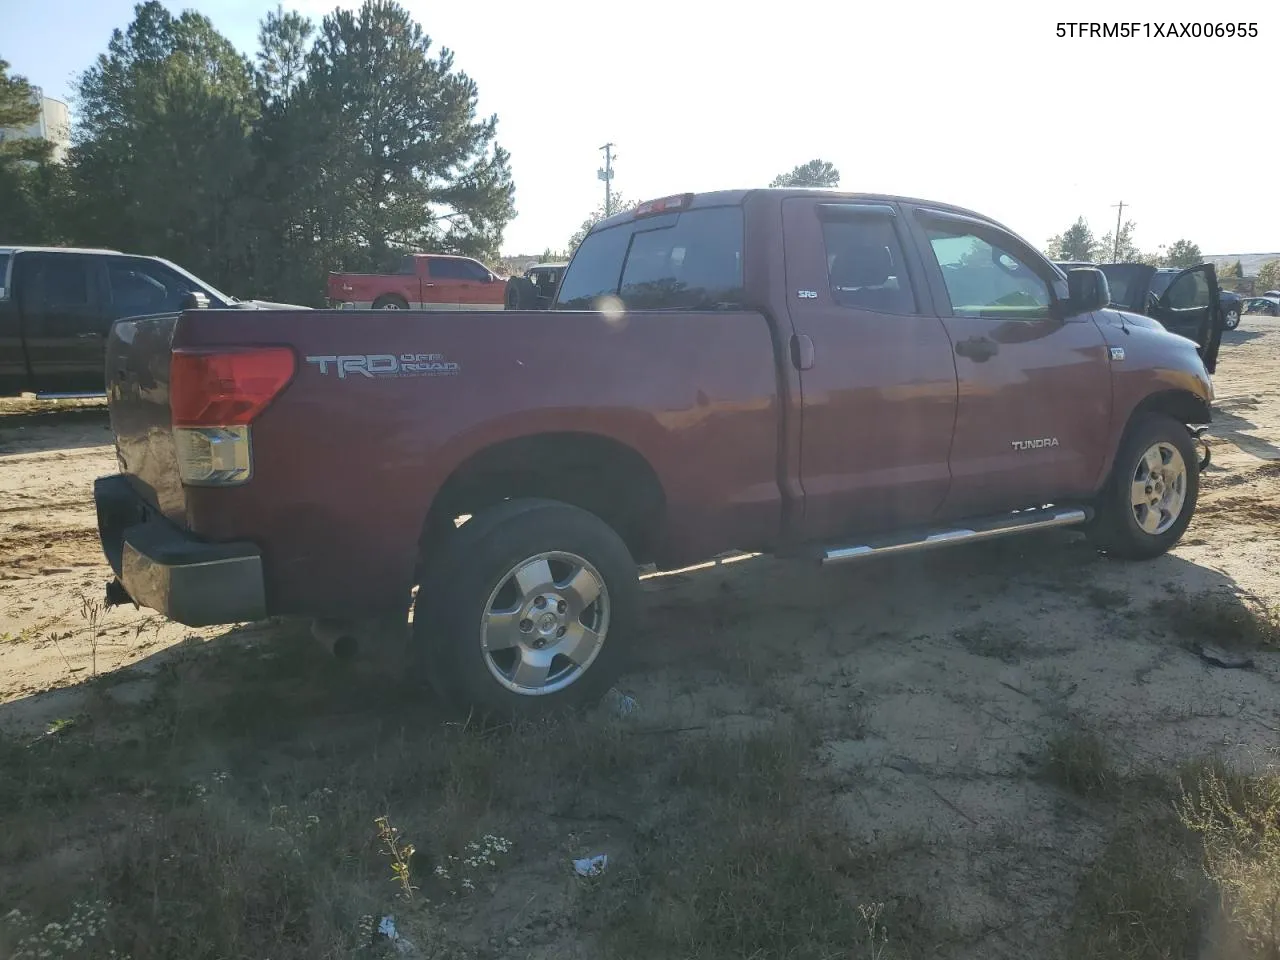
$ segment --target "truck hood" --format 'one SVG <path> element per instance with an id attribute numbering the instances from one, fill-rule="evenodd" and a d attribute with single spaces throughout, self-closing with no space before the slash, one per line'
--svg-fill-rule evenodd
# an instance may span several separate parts
<path id="1" fill-rule="evenodd" d="M 1126 325 L 1168 332 L 1166 328 L 1158 321 L 1148 316 L 1127 311 L 1119 310 L 1112 307 L 1098 312 L 1099 316 L 1106 319 L 1109 323 L 1118 326 L 1122 323 Z"/>

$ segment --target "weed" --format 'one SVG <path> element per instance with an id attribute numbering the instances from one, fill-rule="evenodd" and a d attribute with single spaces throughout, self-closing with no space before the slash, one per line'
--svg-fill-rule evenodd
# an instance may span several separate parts
<path id="1" fill-rule="evenodd" d="M 1126 606 L 1129 602 L 1129 596 L 1127 592 L 1118 589 L 1101 586 L 1095 584 L 1088 587 L 1085 592 L 1085 597 L 1092 606 L 1101 610 L 1115 610 Z"/>
<path id="2" fill-rule="evenodd" d="M 391 859 L 391 867 L 395 880 L 401 887 L 400 897 L 407 901 L 412 901 L 414 892 L 417 888 L 412 883 L 410 863 L 415 851 L 414 845 L 401 841 L 399 829 L 391 825 L 388 816 L 384 815 L 377 818 L 375 822 L 384 852 Z"/>
<path id="3" fill-rule="evenodd" d="M 81 615 L 89 624 L 90 641 L 92 661 L 92 677 L 98 677 L 97 662 L 98 638 L 99 633 L 98 626 L 103 607 L 101 601 L 89 597 L 82 592 L 78 595 L 81 603 Z"/>
<path id="4" fill-rule="evenodd" d="M 1202 899 L 1203 884 L 1188 835 L 1165 804 L 1137 804 L 1123 814 L 1102 854 L 1087 869 L 1081 881 L 1060 954 L 1066 960 L 1156 960 L 1195 956 L 1198 933 L 1197 908 Z"/>
<path id="5" fill-rule="evenodd" d="M 1202 841 L 1204 872 L 1217 888 L 1231 935 L 1243 943 L 1249 956 L 1280 957 L 1280 775 L 1272 774 L 1249 778 L 1232 773 L 1220 764 L 1211 764 L 1185 788 L 1176 808 L 1183 824 Z"/>
<path id="6" fill-rule="evenodd" d="M 1048 742 L 1045 753 L 1044 772 L 1050 781 L 1079 796 L 1087 798 L 1103 798 L 1114 795 L 1122 779 L 1112 764 L 1107 747 L 1098 735 L 1089 731 L 1073 729 L 1054 735 Z"/>
<path id="7" fill-rule="evenodd" d="M 1020 662 L 1028 652 L 1025 633 L 1018 628 L 1012 626 L 982 622 L 971 626 L 956 629 L 951 636 L 971 653 L 975 655 L 999 660 L 1011 664 Z"/>
<path id="8" fill-rule="evenodd" d="M 1154 602 L 1153 608 L 1161 615 L 1175 634 L 1192 643 L 1205 643 L 1231 650 L 1250 650 L 1264 648 L 1280 648 L 1280 609 L 1269 603 L 1257 599 L 1211 591 L 1190 595 L 1176 590 L 1167 599 Z"/>

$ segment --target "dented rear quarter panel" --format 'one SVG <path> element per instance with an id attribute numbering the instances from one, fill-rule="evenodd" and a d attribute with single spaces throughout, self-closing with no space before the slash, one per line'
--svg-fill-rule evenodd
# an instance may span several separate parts
<path id="1" fill-rule="evenodd" d="M 253 478 L 240 488 L 186 488 L 187 525 L 208 540 L 251 540 L 263 549 L 271 613 L 346 615 L 403 607 L 412 584 L 418 541 L 431 500 L 449 475 L 472 455 L 499 441 L 540 433 L 569 431 L 601 435 L 631 447 L 652 466 L 663 488 L 666 510 L 655 541 L 664 561 L 677 562 L 740 546 L 770 543 L 779 531 L 781 508 L 777 474 L 779 434 L 773 339 L 763 315 L 747 311 L 704 313 L 634 312 L 616 322 L 588 312 L 401 313 L 374 311 L 316 311 L 305 316 L 257 311 L 252 318 L 226 311 L 193 311 L 180 318 L 173 346 L 289 345 L 299 358 L 294 380 L 252 425 Z M 337 376 L 334 363 L 325 374 L 308 356 L 436 354 L 459 369 L 448 376 Z"/>

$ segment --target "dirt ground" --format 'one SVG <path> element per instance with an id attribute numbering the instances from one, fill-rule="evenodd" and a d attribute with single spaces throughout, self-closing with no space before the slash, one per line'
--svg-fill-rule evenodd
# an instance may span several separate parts
<path id="1" fill-rule="evenodd" d="M 0 734 L 18 751 L 51 742 L 48 764 L 143 744 L 148 772 L 121 783 L 48 786 L 51 766 L 29 775 L 53 793 L 13 793 L 0 819 L 35 831 L 18 851 L 0 849 L 0 911 L 63 920 L 70 909 L 48 879 L 74 864 L 76 888 L 122 910 L 137 878 L 164 872 L 120 874 L 119 852 L 98 842 L 149 818 L 182 816 L 193 795 L 150 805 L 175 777 L 204 797 L 230 780 L 236 811 L 272 824 L 275 798 L 344 789 L 333 768 L 360 756 L 394 787 L 358 786 L 362 836 L 347 860 L 325 861 L 333 879 L 361 892 L 308 902 L 309 931 L 331 909 L 330 956 L 358 955 L 367 929 L 344 941 L 358 902 L 362 917 L 399 914 L 422 954 L 437 935 L 455 946 L 439 956 L 722 956 L 844 956 L 1053 957 L 1079 922 L 1080 900 L 1115 838 L 1122 811 L 1045 775 L 1054 750 L 1070 742 L 1100 743 L 1117 771 L 1166 770 L 1214 756 L 1245 772 L 1273 770 L 1280 755 L 1280 653 L 1236 624 L 1264 622 L 1280 598 L 1280 320 L 1251 316 L 1225 338 L 1217 375 L 1212 454 L 1196 519 L 1173 554 L 1144 565 L 1107 561 L 1071 532 L 826 571 L 759 557 L 649 578 L 638 667 L 619 685 L 639 706 L 627 716 L 599 720 L 611 740 L 572 752 L 585 732 L 569 730 L 549 767 L 561 782 L 538 787 L 561 806 L 532 815 L 507 780 L 537 740 L 495 760 L 481 793 L 450 797 L 459 759 L 441 754 L 432 779 L 409 788 L 385 768 L 391 742 L 436 745 L 467 734 L 415 713 L 415 696 L 378 667 L 332 663 L 297 623 L 190 630 L 143 611 L 99 607 L 108 569 L 96 541 L 90 484 L 116 467 L 103 405 L 0 400 Z M 654 866 L 665 835 L 725 814 L 716 791 L 746 792 L 759 764 L 734 761 L 746 780 L 711 785 L 697 805 L 673 812 L 670 801 L 697 778 L 632 769 L 707 748 L 709 738 L 772 730 L 781 717 L 803 718 L 813 734 L 799 749 L 805 791 L 790 798 L 780 823 L 804 822 L 820 800 L 830 846 L 868 868 L 841 881 L 844 912 L 856 918 L 847 945 L 825 952 L 788 947 L 823 940 L 812 929 L 845 921 L 817 916 L 807 940 L 780 924 L 751 934 L 743 916 L 716 929 L 677 910 L 684 859 Z M 377 808 L 422 837 L 497 823 L 512 854 L 429 916 L 434 934 L 371 864 L 394 861 L 366 815 Z M 1248 650 L 1251 667 L 1225 670 L 1196 655 L 1198 642 Z M 607 852 L 612 860 L 603 878 L 583 881 L 568 870 L 569 858 Z M 748 913 L 769 915 L 768 884 L 752 889 Z M 623 941 L 640 916 L 668 933 Z M 110 942 L 150 956 L 118 928 Z M 712 866 L 694 869 L 699 883 L 721 882 Z M 234 955 L 255 955 L 230 932 Z M 84 945 L 66 956 L 108 956 Z M 612 782 L 633 784 L 630 798 L 611 788 Z"/>

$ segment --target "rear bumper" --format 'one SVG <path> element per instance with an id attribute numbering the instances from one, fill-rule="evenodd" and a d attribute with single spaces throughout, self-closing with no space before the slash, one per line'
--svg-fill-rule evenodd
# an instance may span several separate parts
<path id="1" fill-rule="evenodd" d="M 95 479 L 94 494 L 100 538 L 105 555 L 119 582 L 134 602 L 155 610 L 170 619 L 191 627 L 258 620 L 267 617 L 261 552 L 251 543 L 205 543 L 176 527 L 155 512 L 134 490 L 125 476 L 117 475 Z"/>

